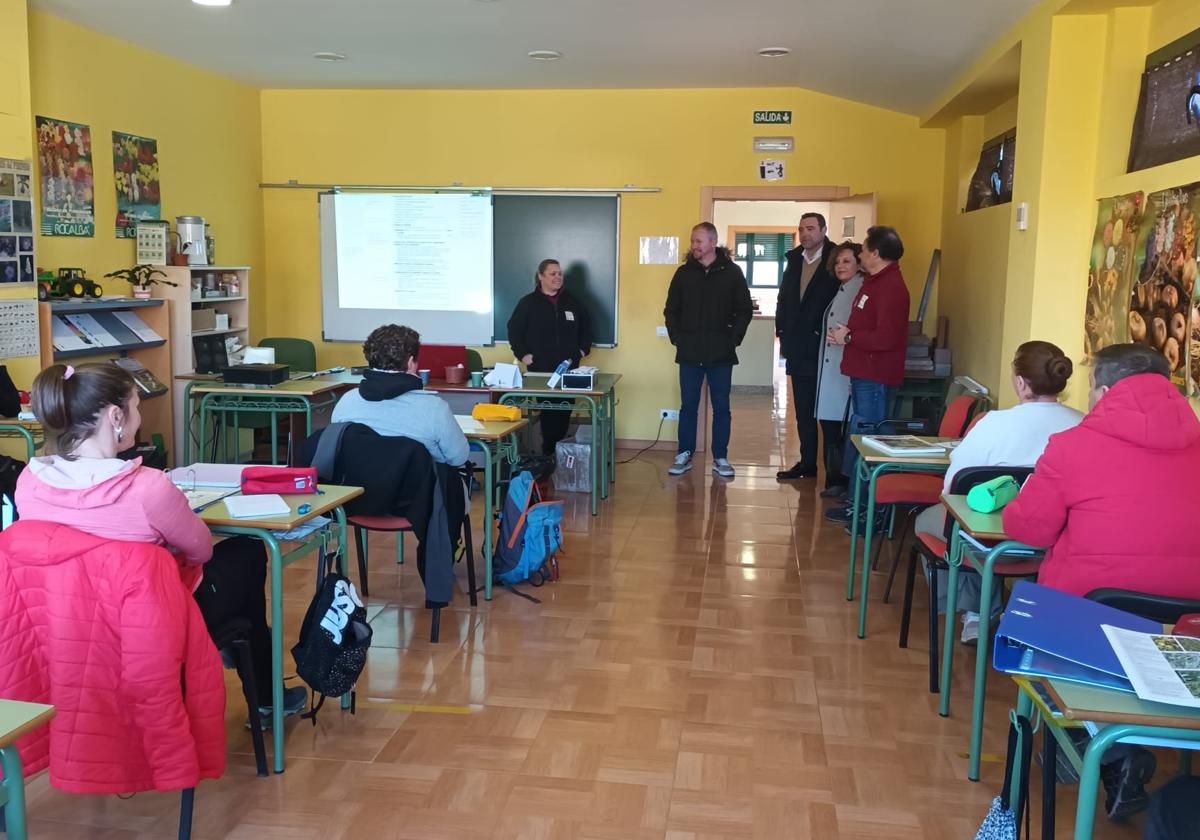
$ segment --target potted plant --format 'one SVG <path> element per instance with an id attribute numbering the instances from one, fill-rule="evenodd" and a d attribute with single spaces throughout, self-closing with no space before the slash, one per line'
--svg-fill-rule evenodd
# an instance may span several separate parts
<path id="1" fill-rule="evenodd" d="M 166 273 L 150 265 L 136 265 L 131 268 L 117 270 L 106 274 L 105 278 L 115 278 L 125 280 L 131 284 L 134 299 L 149 299 L 151 295 L 151 285 L 158 283 L 174 287 L 178 284 L 165 279 Z"/>

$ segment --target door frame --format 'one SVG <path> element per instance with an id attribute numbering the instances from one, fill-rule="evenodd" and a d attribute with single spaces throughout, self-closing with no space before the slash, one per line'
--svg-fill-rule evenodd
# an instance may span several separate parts
<path id="1" fill-rule="evenodd" d="M 781 186 L 749 185 L 745 186 L 702 186 L 700 196 L 700 219 L 710 223 L 714 222 L 715 202 L 720 201 L 830 201 L 851 197 L 851 188 L 844 186 Z M 710 427 L 711 406 L 708 396 L 707 382 L 702 389 L 698 415 L 697 441 L 696 452 L 707 451 L 708 432 Z"/>

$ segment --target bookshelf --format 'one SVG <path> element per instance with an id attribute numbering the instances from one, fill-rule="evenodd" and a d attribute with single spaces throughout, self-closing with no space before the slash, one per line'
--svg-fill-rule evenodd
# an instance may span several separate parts
<path id="1" fill-rule="evenodd" d="M 142 422 L 138 437 L 139 442 L 148 441 L 154 433 L 161 434 L 167 443 L 169 457 L 173 456 L 172 443 L 174 425 L 171 310 L 170 302 L 162 299 L 141 300 L 118 298 L 97 300 L 79 299 L 55 300 L 39 303 L 40 359 L 44 368 L 56 363 L 74 364 L 109 361 L 120 356 L 137 360 L 167 387 L 164 393 L 153 395 L 141 394 L 140 411 Z M 56 349 L 54 342 L 54 318 L 68 316 L 86 316 L 91 318 L 118 343 L 112 344 L 94 344 L 66 349 Z M 142 340 L 119 319 L 120 313 L 134 313 L 145 325 L 159 335 L 160 339 Z"/>

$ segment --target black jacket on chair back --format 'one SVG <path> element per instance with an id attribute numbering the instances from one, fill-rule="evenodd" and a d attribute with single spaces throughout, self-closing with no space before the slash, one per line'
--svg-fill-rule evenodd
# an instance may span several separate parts
<path id="1" fill-rule="evenodd" d="M 803 248 L 797 247 L 785 253 L 787 264 L 781 282 L 776 311 L 776 333 L 780 341 L 780 352 L 786 358 L 788 375 L 816 375 L 824 337 L 824 318 L 827 307 L 837 293 L 839 282 L 827 265 L 828 258 L 835 245 L 826 237 L 814 276 L 802 295 L 800 291 L 801 269 L 804 261 Z"/>

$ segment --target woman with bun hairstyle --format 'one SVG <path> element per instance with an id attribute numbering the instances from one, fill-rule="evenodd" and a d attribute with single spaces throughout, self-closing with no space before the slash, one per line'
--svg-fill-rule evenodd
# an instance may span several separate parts
<path id="1" fill-rule="evenodd" d="M 138 391 L 130 374 L 115 365 L 106 364 L 54 365 L 40 372 L 32 385 L 32 407 L 47 436 L 46 456 L 34 458 L 18 478 L 14 499 L 21 518 L 61 524 L 107 540 L 152 543 L 166 547 L 179 562 L 181 582 L 191 591 L 210 632 L 231 620 L 241 618 L 250 622 L 250 645 L 259 700 L 268 704 L 272 696 L 270 631 L 265 610 L 266 553 L 261 543 L 248 537 L 232 537 L 214 545 L 209 530 L 164 472 L 143 466 L 140 458 L 124 460 L 118 455 L 134 445 L 140 424 Z M 300 711 L 308 700 L 305 687 L 286 688 L 283 699 L 287 715 Z M 271 708 L 260 706 L 265 725 L 269 725 Z"/>
<path id="2" fill-rule="evenodd" d="M 1073 370 L 1073 364 L 1060 348 L 1050 342 L 1030 341 L 1019 346 L 1012 362 L 1012 385 L 1020 402 L 1011 408 L 988 412 L 951 452 L 950 465 L 945 477 L 944 490 L 948 493 L 955 474 L 966 467 L 987 466 L 1032 467 L 1041 455 L 1052 435 L 1075 426 L 1084 418 L 1081 413 L 1058 402 L 1058 397 L 1065 388 Z M 979 578 L 973 574 L 959 575 L 958 606 L 964 610 L 962 641 L 968 643 L 978 638 Z M 945 526 L 945 508 L 939 504 L 925 510 L 916 519 L 915 530 L 942 538 Z M 943 570 L 939 579 L 939 612 L 945 609 L 946 574 Z M 998 591 L 992 610 L 999 608 Z"/>

